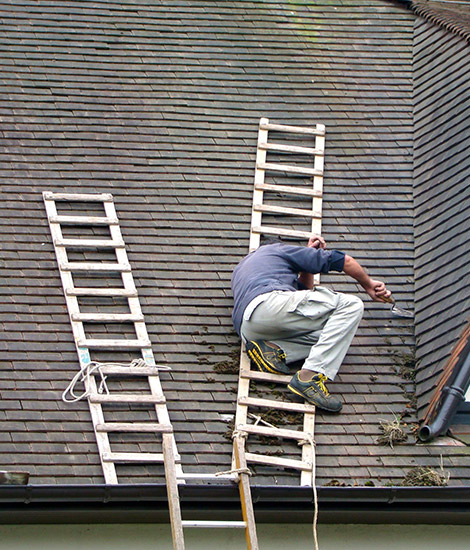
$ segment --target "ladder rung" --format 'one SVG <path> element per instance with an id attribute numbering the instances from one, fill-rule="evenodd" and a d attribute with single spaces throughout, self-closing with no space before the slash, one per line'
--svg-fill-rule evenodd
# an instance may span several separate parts
<path id="1" fill-rule="evenodd" d="M 288 152 L 321 156 L 325 155 L 323 151 L 319 149 L 303 147 L 287 145 L 283 144 L 271 143 L 261 143 L 257 146 L 261 149 L 266 150 L 272 150 Z"/>
<path id="2" fill-rule="evenodd" d="M 267 170 L 288 172 L 316 176 L 322 176 L 324 171 L 311 168 L 303 167 L 299 166 L 295 166 L 272 163 L 257 163 L 257 169 Z"/>
<path id="3" fill-rule="evenodd" d="M 306 187 L 302 187 L 286 186 L 274 184 L 256 183 L 255 185 L 255 189 L 260 190 L 272 191 L 282 193 L 298 195 L 305 195 L 320 198 L 324 195 L 321 191 Z"/>
<path id="4" fill-rule="evenodd" d="M 318 124 L 315 128 L 301 127 L 287 125 L 283 125 L 266 123 L 260 123 L 260 130 L 272 130 L 277 131 L 294 133 L 311 134 L 319 136 L 324 136 L 326 132 L 325 131 L 325 126 Z"/>
<path id="5" fill-rule="evenodd" d="M 117 218 L 110 218 L 102 216 L 88 216 L 66 215 L 58 215 L 56 216 L 50 216 L 49 221 L 51 223 L 58 223 L 64 225 L 116 225 L 119 223 Z"/>
<path id="6" fill-rule="evenodd" d="M 112 202 L 113 198 L 111 194 L 103 193 L 105 194 L 76 194 L 43 192 L 43 196 L 45 200 L 63 201 L 94 202 Z"/>
<path id="7" fill-rule="evenodd" d="M 152 347 L 150 340 L 131 340 L 121 339 L 117 340 L 109 339 L 85 339 L 78 342 L 78 347 L 97 348 L 129 349 Z"/>
<path id="8" fill-rule="evenodd" d="M 113 297 L 137 297 L 138 295 L 136 289 L 132 289 L 108 288 L 67 288 L 64 293 L 68 296 L 90 296 Z"/>
<path id="9" fill-rule="evenodd" d="M 256 227 L 252 227 L 251 231 L 254 233 L 267 234 L 284 236 L 291 237 L 296 237 L 308 239 L 315 234 L 314 233 L 301 231 L 284 229 L 264 226 L 260 226 Z"/>
<path id="10" fill-rule="evenodd" d="M 134 367 L 114 366 L 106 366 L 100 367 L 100 371 L 105 375 L 124 376 L 130 375 L 133 376 L 159 376 L 158 368 L 149 366 L 145 367 Z"/>
<path id="11" fill-rule="evenodd" d="M 72 321 L 81 322 L 111 322 L 143 322 L 144 318 L 143 314 L 134 314 L 126 313 L 120 314 L 114 313 L 116 314 L 82 313 L 76 313 L 71 315 Z"/>
<path id="12" fill-rule="evenodd" d="M 160 462 L 164 462 L 164 455 L 161 453 L 122 453 L 112 452 L 110 453 L 103 453 L 102 458 L 103 462 L 120 463 L 124 463 L 151 462 L 155 463 Z"/>
<path id="13" fill-rule="evenodd" d="M 240 369 L 240 378 L 247 378 L 255 380 L 280 383 L 286 384 L 290 382 L 293 376 L 287 375 L 280 375 L 261 372 L 248 370 L 246 369 Z"/>
<path id="14" fill-rule="evenodd" d="M 54 239 L 54 246 L 61 246 L 69 248 L 124 248 L 125 244 L 122 240 L 118 241 L 97 239 Z"/>
<path id="15" fill-rule="evenodd" d="M 185 528 L 246 528 L 246 523 L 242 521 L 213 521 L 191 520 L 183 520 L 181 525 Z"/>
<path id="16" fill-rule="evenodd" d="M 287 215 L 291 215 L 309 217 L 314 218 L 321 219 L 321 213 L 310 210 L 293 208 L 270 205 L 261 204 L 257 204 L 253 206 L 254 211 L 273 213 L 278 213 Z"/>
<path id="17" fill-rule="evenodd" d="M 87 397 L 91 403 L 100 403 L 104 404 L 111 403 L 121 403 L 144 404 L 164 404 L 167 402 L 163 396 L 144 395 L 120 394 L 111 395 L 103 394 L 92 394 Z"/>
<path id="18" fill-rule="evenodd" d="M 247 462 L 251 462 L 256 463 L 295 469 L 307 471 L 312 471 L 312 464 L 297 460 L 257 454 L 253 453 L 246 453 L 246 458 Z"/>
<path id="19" fill-rule="evenodd" d="M 229 480 L 233 481 L 237 480 L 238 476 L 237 474 L 222 474 L 222 475 L 198 473 L 182 473 L 177 475 L 178 479 L 189 480 L 193 479 L 194 480 Z"/>
<path id="20" fill-rule="evenodd" d="M 245 432 L 249 434 L 266 436 L 271 437 L 275 437 L 289 439 L 295 439 L 300 441 L 305 440 L 307 436 L 304 432 L 300 431 L 286 429 L 267 427 L 269 426 L 253 425 L 240 425 L 235 428 L 239 431 Z"/>
<path id="21" fill-rule="evenodd" d="M 60 263 L 60 271 L 74 271 L 89 272 L 93 271 L 108 272 L 130 272 L 131 268 L 129 264 L 116 264 L 94 263 L 70 262 L 65 263 Z"/>
<path id="22" fill-rule="evenodd" d="M 172 425 L 152 423 L 131 423 L 118 422 L 114 423 L 107 423 L 97 424 L 94 429 L 98 432 L 120 432 L 145 433 L 149 432 L 154 433 L 154 432 L 163 433 L 173 433 L 173 429 Z"/>
<path id="23" fill-rule="evenodd" d="M 297 403 L 287 402 L 257 398 L 246 397 L 242 397 L 238 399 L 238 405 L 243 405 L 257 407 L 265 407 L 273 409 L 281 410 L 304 413 L 315 413 L 315 405 Z"/>

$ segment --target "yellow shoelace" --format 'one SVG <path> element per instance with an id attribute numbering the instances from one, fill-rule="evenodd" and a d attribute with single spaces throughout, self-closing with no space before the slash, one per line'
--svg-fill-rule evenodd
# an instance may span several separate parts
<path id="1" fill-rule="evenodd" d="M 318 374 L 318 382 L 321 389 L 324 392 L 325 396 L 329 396 L 329 393 L 325 385 L 325 382 L 328 380 L 326 376 L 322 374 Z"/>

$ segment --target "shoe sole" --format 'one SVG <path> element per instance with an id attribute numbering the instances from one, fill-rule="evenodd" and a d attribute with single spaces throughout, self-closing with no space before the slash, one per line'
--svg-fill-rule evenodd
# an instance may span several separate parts
<path id="1" fill-rule="evenodd" d="M 275 369 L 273 365 L 265 360 L 263 356 L 262 351 L 256 343 L 250 342 L 250 344 L 254 348 L 247 349 L 247 353 L 251 360 L 257 367 L 259 371 L 282 375 L 287 374 L 282 372 Z"/>
<path id="2" fill-rule="evenodd" d="M 328 412 L 336 413 L 341 411 L 342 407 L 336 410 L 337 409 L 331 409 L 318 404 L 313 402 L 307 397 L 303 394 L 294 388 L 289 384 L 288 383 L 287 388 L 297 396 L 299 396 L 310 404 L 320 409 L 324 410 Z"/>

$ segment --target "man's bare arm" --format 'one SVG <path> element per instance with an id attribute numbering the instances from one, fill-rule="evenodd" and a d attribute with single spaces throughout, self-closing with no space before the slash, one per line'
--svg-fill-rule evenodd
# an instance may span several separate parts
<path id="1" fill-rule="evenodd" d="M 385 299 L 391 296 L 391 292 L 387 290 L 385 284 L 381 281 L 372 279 L 357 261 L 352 257 L 346 254 L 343 272 L 355 279 L 364 289 L 367 293 L 374 301 L 385 302 Z"/>

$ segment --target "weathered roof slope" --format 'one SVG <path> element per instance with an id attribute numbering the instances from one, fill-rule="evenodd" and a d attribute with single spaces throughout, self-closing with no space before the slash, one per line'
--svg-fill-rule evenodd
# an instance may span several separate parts
<path id="1" fill-rule="evenodd" d="M 470 315 L 470 276 L 468 267 L 470 260 L 469 242 L 470 236 L 470 193 L 468 183 L 470 165 L 470 45 L 464 40 L 422 19 L 417 22 L 414 61 L 415 76 L 414 99 L 415 138 L 414 155 L 415 239 L 416 254 L 415 266 L 417 358 L 419 362 L 417 377 L 417 394 L 420 414 L 424 412 L 435 390 L 435 384 Z"/>
<path id="2" fill-rule="evenodd" d="M 324 233 L 331 246 L 350 251 L 377 277 L 385 278 L 402 306 L 410 306 L 413 296 L 411 48 L 414 16 L 401 6 L 384 1 L 324 0 L 309 2 L 173 0 L 131 1 L 12 1 L 2 5 L 4 25 L 0 40 L 2 194 L 1 243 L 3 259 L 1 285 L 1 347 L 4 359 L 0 372 L 2 469 L 20 465 L 32 473 L 32 483 L 99 483 L 103 481 L 87 404 L 65 405 L 59 397 L 78 365 L 41 197 L 42 190 L 113 193 L 157 360 L 172 366 L 173 373 L 161 375 L 185 469 L 228 469 L 232 452 L 224 416 L 234 413 L 236 374 L 217 374 L 213 367 L 237 354 L 238 340 L 231 327 L 229 280 L 234 264 L 247 252 L 257 127 L 261 115 L 277 122 L 304 125 L 324 123 L 328 128 L 324 204 Z M 401 376 L 413 338 L 411 322 L 392 318 L 384 307 L 367 302 L 365 318 L 339 379 L 330 389 L 342 393 L 346 404 L 340 417 L 317 415 L 318 484 L 336 479 L 349 484 L 400 482 L 407 468 L 419 462 L 437 467 L 441 450 L 408 444 L 390 448 L 376 445 L 380 421 L 408 410 L 413 421 L 413 383 Z M 121 481 L 153 481 L 145 469 L 127 468 Z M 290 472 L 267 473 L 255 482 L 292 483 Z M 338 289 L 357 293 L 357 286 L 339 275 L 326 279 Z M 458 467 L 463 457 L 452 451 L 444 466 Z M 451 477 L 453 483 L 462 483 L 468 470 Z"/>

